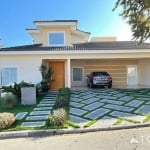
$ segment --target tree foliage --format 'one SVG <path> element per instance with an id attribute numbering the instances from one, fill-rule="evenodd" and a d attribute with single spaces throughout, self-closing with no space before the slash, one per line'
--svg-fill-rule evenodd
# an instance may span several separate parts
<path id="1" fill-rule="evenodd" d="M 127 21 L 131 27 L 133 39 L 138 40 L 140 43 L 146 40 L 150 39 L 150 0 L 117 0 L 114 10 L 120 6 L 123 8 L 120 14 L 123 18 L 127 20 Z"/>

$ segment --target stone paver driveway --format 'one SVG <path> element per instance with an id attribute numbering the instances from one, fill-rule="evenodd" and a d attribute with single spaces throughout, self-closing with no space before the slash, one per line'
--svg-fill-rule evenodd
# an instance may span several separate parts
<path id="1" fill-rule="evenodd" d="M 143 114 L 150 114 L 150 89 L 116 89 L 86 89 L 84 90 L 71 90 L 70 109 L 69 116 L 71 121 L 78 123 L 82 126 L 83 125 L 92 120 L 96 120 L 100 121 L 96 123 L 95 126 L 99 125 L 102 126 L 102 125 L 106 126 L 106 123 L 104 123 L 104 119 L 107 123 L 107 120 L 112 124 L 114 123 L 115 118 L 122 117 L 130 117 L 138 119 L 144 119 Z M 48 116 L 51 112 L 51 111 L 56 99 L 57 92 L 51 91 L 46 95 L 43 99 L 33 110 L 29 115 L 28 112 L 21 112 L 16 115 L 16 119 L 19 120 L 25 118 L 25 120 L 22 124 L 22 127 L 33 127 L 44 126 L 48 117 Z M 108 120 L 113 120 L 113 122 L 111 122 Z"/>
<path id="2" fill-rule="evenodd" d="M 144 114 L 150 113 L 150 89 L 86 89 L 84 90 L 72 90 L 71 93 L 70 111 L 69 116 L 71 121 L 78 123 L 82 123 L 90 121 L 95 119 L 97 120 L 121 117 L 133 117 L 141 116 Z"/>

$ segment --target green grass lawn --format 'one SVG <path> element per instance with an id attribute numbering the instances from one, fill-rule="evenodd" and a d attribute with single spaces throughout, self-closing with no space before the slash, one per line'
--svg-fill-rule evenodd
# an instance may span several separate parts
<path id="1" fill-rule="evenodd" d="M 16 113 L 21 112 L 30 112 L 34 109 L 32 108 L 36 108 L 35 107 L 42 99 L 45 95 L 41 95 L 37 96 L 37 98 L 36 105 L 21 105 L 19 101 L 17 104 L 17 105 L 12 108 L 3 108 L 0 104 L 0 110 L 1 114 L 3 112 L 8 112 L 16 114 Z"/>
<path id="2" fill-rule="evenodd" d="M 37 98 L 36 105 L 21 105 L 18 101 L 17 105 L 12 108 L 2 108 L 4 107 L 0 106 L 0 113 L 5 112 L 13 113 L 14 115 L 20 112 L 28 112 L 28 114 L 35 108 L 38 103 L 40 103 L 40 102 L 43 98 L 45 95 L 45 94 L 41 95 L 38 95 Z M 14 124 L 8 129 L 4 129 L 0 131 L 15 131 L 22 130 L 31 129 L 35 129 L 33 128 L 23 128 L 21 127 L 21 123 L 25 121 L 25 118 L 21 120 L 16 120 Z"/>
<path id="3" fill-rule="evenodd" d="M 41 96 L 37 96 L 37 101 L 36 105 L 22 105 L 19 103 L 14 107 L 12 108 L 4 108 L 0 106 L 0 112 L 9 112 L 14 114 L 14 115 L 18 113 L 19 112 L 28 112 L 27 116 L 23 119 L 21 120 L 16 120 L 12 126 L 6 129 L 4 129 L 0 130 L 0 131 L 4 132 L 2 131 L 13 131 L 28 130 L 32 130 L 47 129 L 57 129 L 68 128 L 69 126 L 73 126 L 72 124 L 67 122 L 62 126 L 54 126 L 50 125 L 48 120 L 47 118 L 46 125 L 42 127 L 21 127 L 21 123 L 22 125 L 23 121 L 24 123 L 26 118 L 30 113 L 35 108 L 37 104 L 39 104 L 41 100 L 46 96 L 44 95 L 39 95 Z M 65 108 L 67 112 L 68 115 L 69 111 L 69 106 L 68 104 L 66 108 L 65 106 Z M 52 111 L 54 109 L 53 107 Z M 70 98 L 69 96 L 69 98 L 68 101 Z"/>

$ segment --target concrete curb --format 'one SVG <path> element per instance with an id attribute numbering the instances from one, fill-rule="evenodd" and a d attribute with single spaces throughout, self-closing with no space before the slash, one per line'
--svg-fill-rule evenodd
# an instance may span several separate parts
<path id="1" fill-rule="evenodd" d="M 23 131 L 19 131 L 5 132 L 1 132 L 0 135 L 0 139 L 6 139 L 15 138 L 32 137 L 40 137 L 56 135 L 66 134 L 70 134 L 85 133 L 91 132 L 104 131 L 118 130 L 125 129 L 139 128 L 146 127 L 150 127 L 150 123 L 142 123 L 142 124 L 126 125 L 127 126 L 119 125 L 110 127 L 102 128 L 98 127 L 100 128 L 93 128 L 89 127 L 89 128 L 71 129 L 60 129 L 44 130 L 35 130 L 37 131 L 33 130 L 29 131 L 30 130 Z"/>

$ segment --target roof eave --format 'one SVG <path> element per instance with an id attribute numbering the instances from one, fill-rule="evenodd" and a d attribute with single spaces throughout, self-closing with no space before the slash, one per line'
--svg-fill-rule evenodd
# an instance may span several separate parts
<path id="1" fill-rule="evenodd" d="M 77 21 L 34 21 L 34 24 L 38 27 L 48 27 L 46 26 L 51 27 L 58 27 L 65 26 L 76 27 L 77 25 Z"/>
<path id="2" fill-rule="evenodd" d="M 41 32 L 37 29 L 27 29 L 25 30 L 29 33 L 39 33 Z"/>

